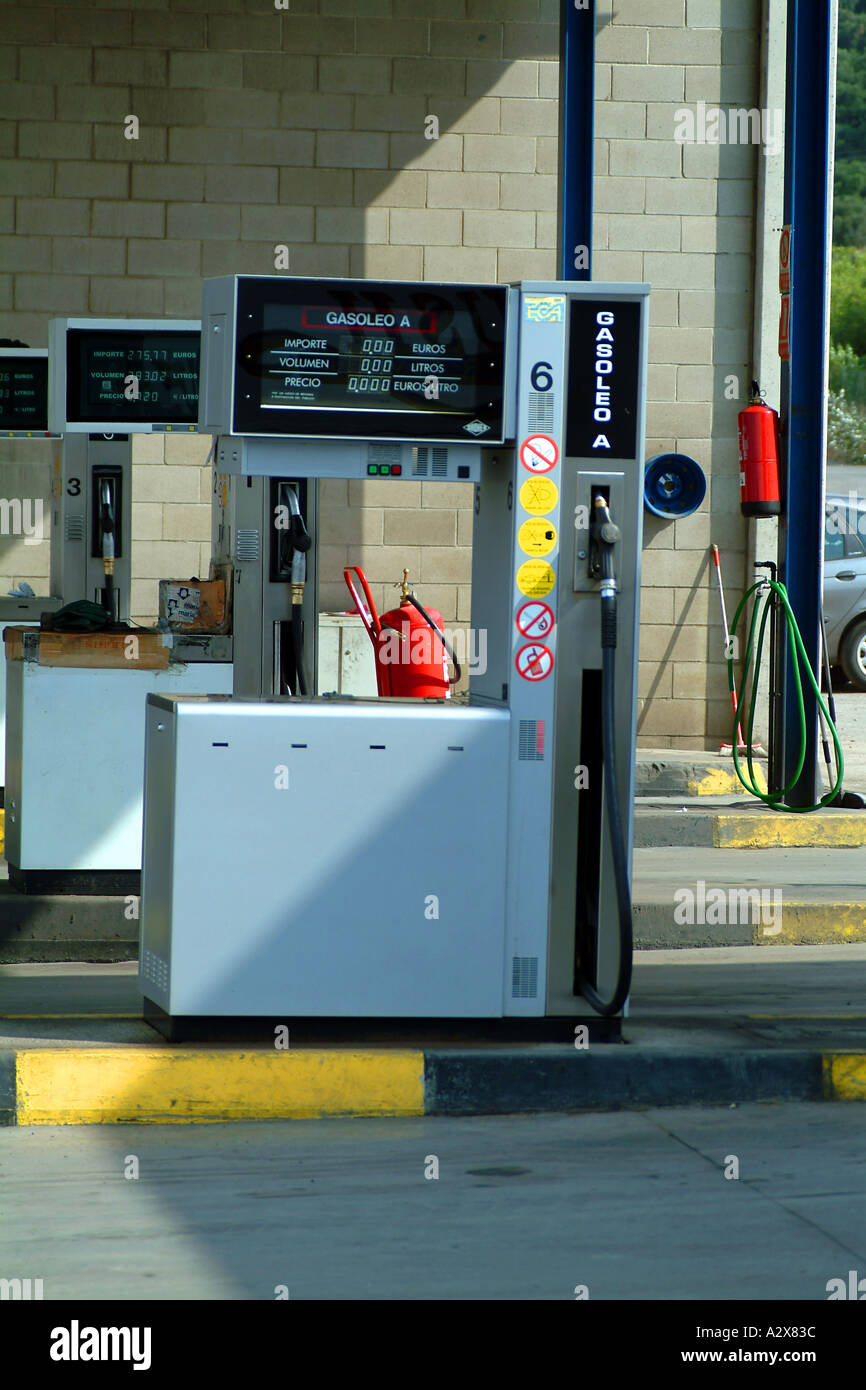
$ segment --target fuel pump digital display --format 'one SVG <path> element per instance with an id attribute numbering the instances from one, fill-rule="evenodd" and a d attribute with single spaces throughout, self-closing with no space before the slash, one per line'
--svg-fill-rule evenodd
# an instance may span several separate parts
<path id="1" fill-rule="evenodd" d="M 238 277 L 236 315 L 237 332 L 234 371 L 234 433 L 247 434 L 502 442 L 505 362 L 506 288 L 425 283 L 286 279 Z"/>
<path id="2" fill-rule="evenodd" d="M 142 330 L 68 328 L 67 337 L 66 376 L 66 411 L 68 423 L 114 424 L 125 430 L 139 424 L 196 425 L 198 410 L 200 332 L 162 329 Z"/>
<path id="3" fill-rule="evenodd" d="M 36 349 L 0 349 L 0 434 L 48 434 L 48 351 Z"/>

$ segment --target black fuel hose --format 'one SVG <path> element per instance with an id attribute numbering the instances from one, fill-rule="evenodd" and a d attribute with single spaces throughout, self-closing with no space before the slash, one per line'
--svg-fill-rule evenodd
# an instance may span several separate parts
<path id="1" fill-rule="evenodd" d="M 291 623 L 293 651 L 295 671 L 295 683 L 297 695 L 306 697 L 308 690 L 303 665 L 302 618 L 302 609 L 300 604 L 293 605 Z"/>
<path id="2" fill-rule="evenodd" d="M 588 979 L 578 974 L 577 982 L 580 992 L 599 1014 L 610 1017 L 620 1012 L 629 994 L 631 984 L 633 957 L 633 930 L 627 852 L 616 774 L 615 745 L 615 653 L 617 637 L 617 610 L 615 589 L 606 589 L 603 584 L 601 602 L 602 692 L 602 732 L 604 793 L 617 899 L 620 953 L 617 983 L 613 996 L 608 1001 L 602 998 Z"/>

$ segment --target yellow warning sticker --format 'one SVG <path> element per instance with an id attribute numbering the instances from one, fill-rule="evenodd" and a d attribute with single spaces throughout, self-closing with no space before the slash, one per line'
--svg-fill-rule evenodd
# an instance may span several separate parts
<path id="1" fill-rule="evenodd" d="M 534 515 L 539 515 L 551 512 L 557 504 L 559 496 L 559 491 L 556 483 L 546 477 L 530 477 L 521 485 L 519 499 L 524 510 Z"/>
<path id="2" fill-rule="evenodd" d="M 528 597 L 533 598 L 543 597 L 551 593 L 556 584 L 556 576 L 552 567 L 544 561 L 538 560 L 528 560 L 521 565 L 517 572 L 517 586 L 521 593 Z"/>
<path id="3" fill-rule="evenodd" d="M 518 536 L 519 546 L 524 553 L 533 556 L 544 556 L 550 554 L 555 548 L 557 544 L 557 531 L 553 523 L 546 519 L 538 517 L 533 517 L 523 522 L 519 529 Z"/>

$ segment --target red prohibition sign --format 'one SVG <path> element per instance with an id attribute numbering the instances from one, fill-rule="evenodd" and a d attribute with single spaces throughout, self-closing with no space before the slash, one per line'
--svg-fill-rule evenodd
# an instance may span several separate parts
<path id="1" fill-rule="evenodd" d="M 516 655 L 515 662 L 519 674 L 525 679 L 532 681 L 538 681 L 546 678 L 553 669 L 554 659 L 550 650 L 542 644 L 534 643 L 522 647 Z"/>
<path id="2" fill-rule="evenodd" d="M 520 456 L 522 464 L 530 471 L 534 473 L 544 473 L 549 471 L 557 464 L 559 451 L 556 441 L 551 437 L 540 433 L 526 438 L 520 446 Z"/>
<path id="3" fill-rule="evenodd" d="M 528 639 L 541 639 L 548 635 L 554 625 L 555 620 L 553 612 L 549 606 L 537 600 L 531 600 L 523 605 L 517 612 L 515 621 L 519 632 Z"/>

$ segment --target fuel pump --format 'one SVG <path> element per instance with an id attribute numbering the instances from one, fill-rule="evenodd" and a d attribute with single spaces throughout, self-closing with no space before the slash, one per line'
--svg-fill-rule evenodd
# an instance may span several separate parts
<path id="1" fill-rule="evenodd" d="M 85 600 L 105 608 L 112 623 L 128 622 L 130 616 L 131 594 L 131 504 L 132 448 L 130 435 L 71 433 L 54 443 L 50 556 L 51 585 L 68 603 Z"/>
<path id="2" fill-rule="evenodd" d="M 140 879 L 143 778 L 142 731 L 147 693 L 172 690 L 226 692 L 231 689 L 230 651 L 225 636 L 171 633 L 131 624 L 132 435 L 196 432 L 200 327 L 197 320 L 54 319 L 49 326 L 48 426 L 52 433 L 50 569 L 52 593 L 63 595 L 64 605 L 30 634 L 11 633 L 6 645 L 7 722 L 6 853 L 11 885 L 26 892 L 137 893 Z"/>
<path id="3" fill-rule="evenodd" d="M 636 731 L 638 626 L 649 286 L 544 281 L 491 286 L 238 276 L 205 283 L 200 427 L 218 436 L 215 468 L 226 498 L 253 498 L 261 532 L 268 481 L 375 478 L 397 496 L 406 481 L 433 479 L 474 484 L 471 622 L 485 637 L 485 660 L 469 662 L 469 695 L 447 699 L 443 647 L 432 646 L 431 692 L 392 685 L 402 663 L 382 660 L 384 641 L 441 632 L 439 616 L 412 599 L 406 574 L 400 605 L 378 618 L 368 592 L 357 603 L 377 650 L 380 699 L 337 696 L 219 700 L 153 695 L 148 699 L 140 983 L 146 1017 L 168 1037 L 183 1037 L 187 1021 L 227 1017 L 554 1018 L 587 1020 L 596 1037 L 617 1037 L 631 980 L 630 867 Z M 203 824 L 200 809 L 218 790 L 239 815 Z M 314 541 L 303 561 L 315 560 L 317 527 L 299 490 L 298 503 Z M 364 577 L 353 567 L 345 573 L 354 596 Z M 261 609 L 259 649 L 274 617 Z M 408 832 L 423 854 L 403 853 Z M 244 624 L 235 609 L 236 654 Z"/>

